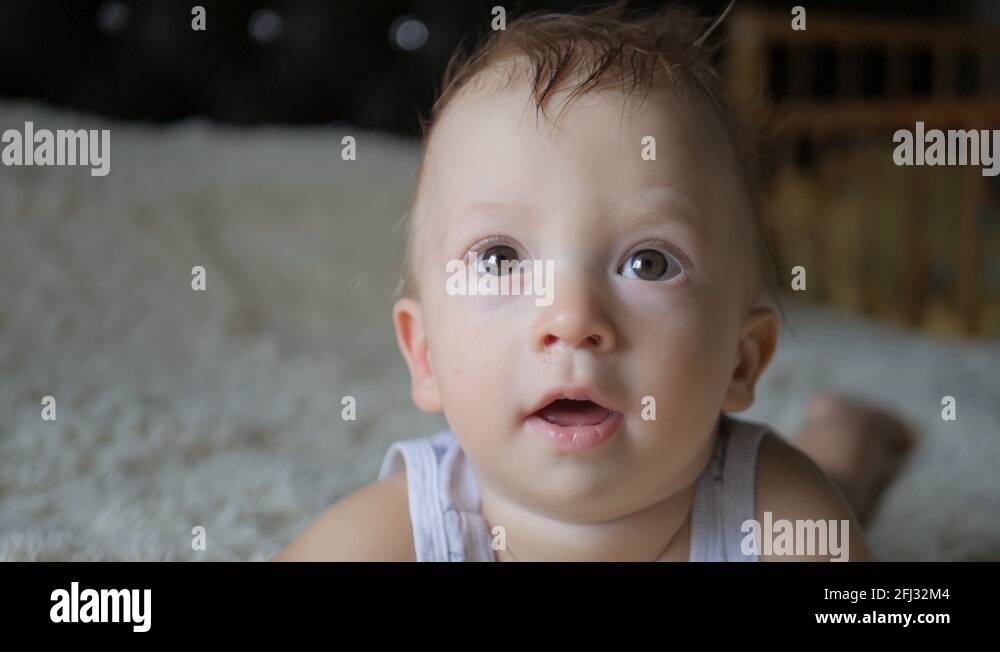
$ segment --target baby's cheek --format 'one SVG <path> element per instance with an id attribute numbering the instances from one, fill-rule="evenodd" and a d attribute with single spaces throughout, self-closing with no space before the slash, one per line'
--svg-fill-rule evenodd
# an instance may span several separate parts
<path id="1" fill-rule="evenodd" d="M 452 429 L 476 440 L 494 439 L 507 423 L 509 415 L 504 413 L 504 406 L 509 405 L 511 398 L 507 395 L 510 373 L 507 367 L 511 361 L 501 354 L 505 347 L 491 335 L 477 329 L 460 326 L 442 329 L 437 346 L 435 376 L 442 401 L 444 413 Z"/>
<path id="2" fill-rule="evenodd" d="M 642 386 L 636 388 L 641 392 L 648 387 L 650 395 L 654 396 L 658 407 L 676 423 L 698 428 L 717 415 L 726 386 L 726 352 L 730 348 L 715 327 L 700 320 L 665 320 L 664 325 L 653 334 L 647 344 L 641 348 Z"/>

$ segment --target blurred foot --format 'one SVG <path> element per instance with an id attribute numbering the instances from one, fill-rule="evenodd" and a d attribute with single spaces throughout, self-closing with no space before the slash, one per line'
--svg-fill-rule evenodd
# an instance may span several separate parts
<path id="1" fill-rule="evenodd" d="M 862 524 L 866 524 L 872 515 L 874 507 L 889 482 L 897 473 L 916 440 L 914 433 L 897 417 L 879 408 L 834 392 L 824 392 L 813 398 L 807 408 L 804 424 L 793 443 L 813 459 L 831 478 L 841 491 Z"/>

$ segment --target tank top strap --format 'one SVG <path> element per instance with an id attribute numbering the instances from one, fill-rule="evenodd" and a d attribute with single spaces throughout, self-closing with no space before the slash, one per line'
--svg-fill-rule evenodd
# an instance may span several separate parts
<path id="1" fill-rule="evenodd" d="M 417 561 L 495 561 L 488 525 L 479 512 L 479 498 L 477 486 L 469 464 L 453 434 L 448 430 L 430 437 L 398 441 L 391 445 L 383 460 L 378 477 L 379 481 L 397 472 L 405 470 L 407 477 L 408 502 Z"/>
<path id="2" fill-rule="evenodd" d="M 690 561 L 757 561 L 757 555 L 742 553 L 742 542 L 745 536 L 742 527 L 744 522 L 755 517 L 755 490 L 757 454 L 761 440 L 770 430 L 766 425 L 737 419 L 723 414 L 720 420 L 719 433 L 709 463 L 697 481 L 691 516 Z"/>

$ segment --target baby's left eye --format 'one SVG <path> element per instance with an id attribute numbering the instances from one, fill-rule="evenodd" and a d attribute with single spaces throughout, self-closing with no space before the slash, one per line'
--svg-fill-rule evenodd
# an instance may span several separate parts
<path id="1" fill-rule="evenodd" d="M 631 255 L 618 271 L 625 277 L 651 281 L 668 280 L 677 276 L 682 270 L 680 263 L 672 256 L 663 252 L 652 249 L 645 249 Z"/>

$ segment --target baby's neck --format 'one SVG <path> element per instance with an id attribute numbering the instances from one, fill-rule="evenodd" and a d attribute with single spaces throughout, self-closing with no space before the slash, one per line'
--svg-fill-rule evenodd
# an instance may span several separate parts
<path id="1" fill-rule="evenodd" d="M 575 523 L 530 509 L 497 493 L 480 482 L 481 513 L 491 527 L 501 523 L 504 527 L 506 549 L 495 551 L 497 561 L 687 561 L 689 556 L 690 516 L 695 490 L 694 483 L 643 509 L 611 520 L 597 523 Z"/>

